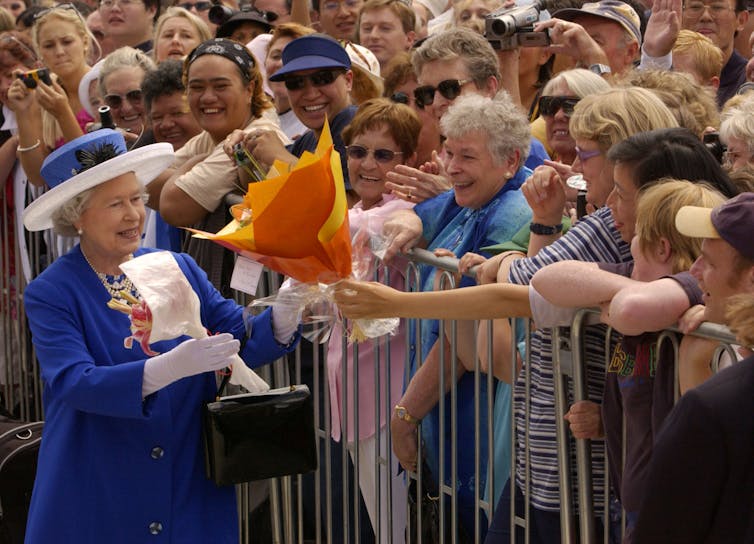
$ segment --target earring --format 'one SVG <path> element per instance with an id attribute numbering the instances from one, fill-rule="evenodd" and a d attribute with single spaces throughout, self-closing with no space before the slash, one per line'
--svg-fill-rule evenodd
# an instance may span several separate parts
<path id="1" fill-rule="evenodd" d="M 82 228 L 78 228 L 80 229 L 77 229 L 77 232 L 80 237 L 83 233 L 84 232 Z"/>

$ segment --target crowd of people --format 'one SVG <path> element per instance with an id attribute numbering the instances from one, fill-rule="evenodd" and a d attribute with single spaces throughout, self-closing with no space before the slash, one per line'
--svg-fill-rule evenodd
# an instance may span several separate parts
<path id="1" fill-rule="evenodd" d="M 4 256 L 26 246 L 24 229 L 41 232 L 50 257 L 25 289 L 24 301 L 42 378 L 46 423 L 26 537 L 28 542 L 138 542 L 157 536 L 168 542 L 237 542 L 233 488 L 217 488 L 204 477 L 199 409 L 216 394 L 214 372 L 243 360 L 249 368 L 269 363 L 296 348 L 299 314 L 282 302 L 248 322 L 232 298 L 233 252 L 187 235 L 184 226 L 216 233 L 230 221 L 229 203 L 279 161 L 291 165 L 316 146 L 327 125 L 342 165 L 355 253 L 369 254 L 364 237 L 384 241 L 385 285 L 347 279 L 335 289 L 336 303 L 346 318 L 399 317 L 421 319 L 417 328 L 402 322 L 396 335 L 344 353 L 338 324 L 326 349 L 301 340 L 301 364 L 324 369 L 329 402 L 332 461 L 354 463 L 367 519 L 355 541 L 403 542 L 409 530 L 407 472 L 420 471 L 433 489 L 449 485 L 457 499 L 457 539 L 490 543 L 524 541 L 523 528 L 511 525 L 511 510 L 527 518 L 531 543 L 560 542 L 562 525 L 552 328 L 569 325 L 580 307 L 600 307 L 602 325 L 588 328 L 584 338 L 587 399 L 572 403 L 565 416 L 573 439 L 599 441 L 590 451 L 597 528 L 608 526 L 611 542 L 754 542 L 754 440 L 751 427 L 754 262 L 754 21 L 744 0 L 518 0 L 173 0 L 81 0 L 71 3 L 0 0 L 0 178 L 5 181 L 3 215 L 11 228 Z M 215 336 L 139 345 L 122 309 L 143 299 L 119 265 L 167 249 L 201 301 L 203 325 Z M 419 266 L 417 293 L 407 293 L 404 255 L 415 247 L 459 260 L 455 282 L 428 265 Z M 705 321 L 729 326 L 740 341 L 739 357 L 716 358 L 717 343 L 690 334 Z M 523 9 L 528 5 L 538 19 L 514 30 L 504 8 Z M 314 539 L 316 510 L 303 499 L 304 537 Z M 334 496 L 331 513 L 337 527 L 352 497 Z M 523 343 L 524 318 L 536 326 L 529 343 Z M 495 505 L 492 517 L 479 509 L 478 498 Z M 625 528 L 604 515 L 623 510 Z M 492 319 L 491 327 L 473 327 L 475 319 Z M 676 323 L 682 333 L 659 334 Z M 378 455 L 391 460 L 377 470 Z"/>

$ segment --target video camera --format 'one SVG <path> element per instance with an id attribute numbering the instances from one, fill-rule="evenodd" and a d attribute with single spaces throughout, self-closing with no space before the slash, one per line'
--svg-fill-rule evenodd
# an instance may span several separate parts
<path id="1" fill-rule="evenodd" d="M 533 27 L 540 17 L 540 13 L 545 7 L 545 2 L 541 0 L 534 0 L 534 3 L 510 8 L 502 8 L 491 13 L 485 17 L 485 37 L 495 50 L 509 50 L 518 47 L 534 47 L 547 46 L 550 42 L 548 32 L 534 32 Z"/>

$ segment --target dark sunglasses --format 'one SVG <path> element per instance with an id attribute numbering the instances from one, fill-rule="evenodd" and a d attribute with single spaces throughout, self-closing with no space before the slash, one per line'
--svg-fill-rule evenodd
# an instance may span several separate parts
<path id="1" fill-rule="evenodd" d="M 435 92 L 439 91 L 442 96 L 448 100 L 454 100 L 461 94 L 461 90 L 464 85 L 472 81 L 471 79 L 457 80 L 459 79 L 450 79 L 439 82 L 437 87 L 428 85 L 417 87 L 414 91 L 415 102 L 418 108 L 423 108 L 426 106 L 433 104 Z"/>
<path id="2" fill-rule="evenodd" d="M 394 93 L 390 96 L 390 100 L 394 102 L 403 104 L 408 105 L 410 104 L 410 97 L 406 93 L 398 91 Z"/>
<path id="3" fill-rule="evenodd" d="M 567 96 L 541 96 L 539 100 L 539 114 L 545 116 L 554 116 L 558 110 L 562 109 L 565 116 L 569 117 L 573 114 L 575 105 L 579 102 L 580 98 Z"/>
<path id="4" fill-rule="evenodd" d="M 364 160 L 371 152 L 375 160 L 380 163 L 388 163 L 394 160 L 395 157 L 403 154 L 403 152 L 386 149 L 375 149 L 373 150 L 360 145 L 351 145 L 346 147 L 347 156 L 352 159 L 359 160 Z"/>
<path id="5" fill-rule="evenodd" d="M 185 9 L 189 11 L 193 8 L 198 12 L 208 11 L 212 6 L 212 2 L 206 1 L 200 1 L 195 3 L 187 2 L 177 4 L 177 6 Z"/>
<path id="6" fill-rule="evenodd" d="M 341 70 L 322 70 L 308 75 L 295 75 L 286 77 L 284 80 L 285 87 L 289 90 L 300 90 L 304 88 L 307 80 L 311 82 L 312 86 L 316 87 L 320 87 L 332 84 L 339 75 L 344 72 Z"/>
<path id="7" fill-rule="evenodd" d="M 142 90 L 137 89 L 126 92 L 125 95 L 109 94 L 104 97 L 104 102 L 112 109 L 118 109 L 122 107 L 124 98 L 127 99 L 132 106 L 140 106 L 142 103 Z"/>

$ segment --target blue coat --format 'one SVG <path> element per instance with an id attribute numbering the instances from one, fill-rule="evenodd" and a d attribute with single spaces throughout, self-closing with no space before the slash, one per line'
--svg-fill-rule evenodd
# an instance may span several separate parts
<path id="1" fill-rule="evenodd" d="M 110 296 L 77 247 L 56 261 L 25 289 L 25 304 L 44 383 L 45 424 L 26 534 L 26 543 L 129 544 L 142 542 L 201 543 L 237 542 L 237 517 L 234 487 L 219 488 L 205 477 L 201 425 L 201 408 L 217 391 L 213 372 L 184 378 L 142 399 L 142 379 L 145 356 L 137 342 L 128 350 L 123 341 L 130 333 L 128 316 L 105 306 Z M 193 260 L 185 254 L 175 254 L 176 260 L 200 299 L 202 323 L 212 332 L 229 332 L 241 340 L 245 333 L 241 306 L 220 296 Z M 254 319 L 252 334 L 240 356 L 252 367 L 271 362 L 287 351 L 274 340 L 269 310 Z M 152 350 L 164 353 L 188 338 L 151 344 Z"/>

